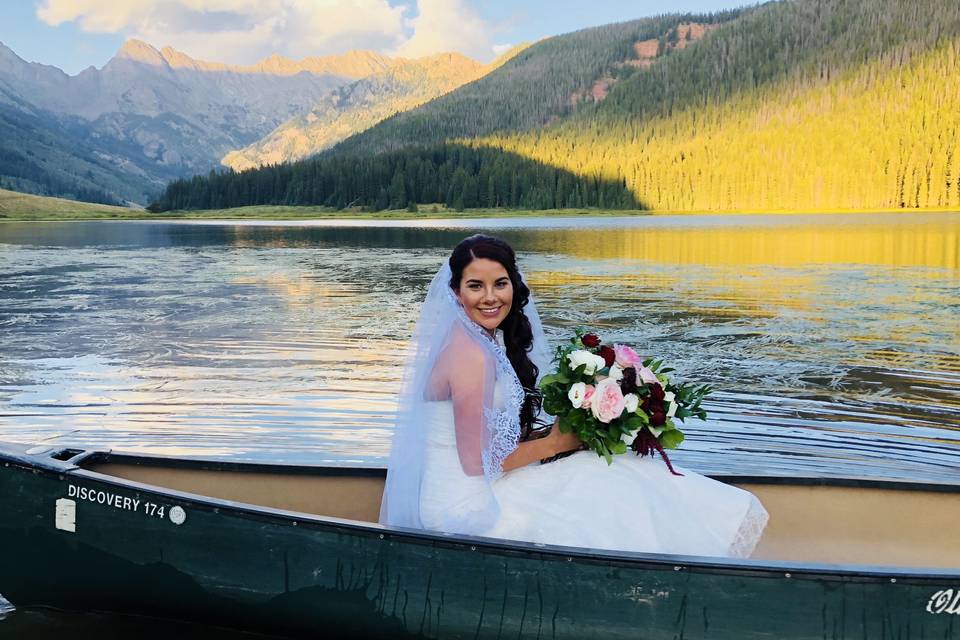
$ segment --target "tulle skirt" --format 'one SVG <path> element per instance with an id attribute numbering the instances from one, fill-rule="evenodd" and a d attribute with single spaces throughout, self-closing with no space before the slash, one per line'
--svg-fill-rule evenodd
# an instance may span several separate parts
<path id="1" fill-rule="evenodd" d="M 544 465 L 534 464 L 505 474 L 493 484 L 501 515 L 486 536 L 586 548 L 690 555 L 748 557 L 757 545 L 768 519 L 768 514 L 754 494 L 675 466 L 681 476 L 672 475 L 660 458 L 638 457 L 630 453 L 615 457 L 612 465 L 592 452 L 585 451 Z"/>

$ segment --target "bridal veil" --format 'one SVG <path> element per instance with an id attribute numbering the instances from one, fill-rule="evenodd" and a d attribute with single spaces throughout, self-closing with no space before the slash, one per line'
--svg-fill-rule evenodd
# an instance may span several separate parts
<path id="1" fill-rule="evenodd" d="M 444 522 L 437 529 L 454 533 L 481 534 L 496 523 L 500 511 L 492 485 L 501 474 L 504 459 L 516 449 L 521 434 L 520 413 L 527 392 L 522 387 L 502 345 L 468 317 L 449 283 L 452 271 L 446 262 L 433 279 L 420 312 L 403 376 L 384 495 L 381 507 L 380 522 L 391 526 L 418 529 L 425 528 L 421 516 L 421 488 L 427 457 L 427 419 L 435 402 L 453 402 L 457 450 L 464 473 L 476 478 L 477 495 L 471 497 L 470 504 L 444 513 Z M 550 357 L 539 316 L 531 297 L 523 310 L 532 325 L 533 340 L 530 358 L 543 374 L 547 373 Z"/>

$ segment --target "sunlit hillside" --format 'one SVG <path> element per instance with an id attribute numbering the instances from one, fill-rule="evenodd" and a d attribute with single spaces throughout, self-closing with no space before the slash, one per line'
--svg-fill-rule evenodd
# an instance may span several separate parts
<path id="1" fill-rule="evenodd" d="M 805 87 L 773 86 L 717 104 L 688 107 L 668 117 L 658 117 L 639 124 L 626 141 L 619 130 L 601 128 L 585 130 L 572 122 L 530 135 L 486 137 L 472 142 L 536 159 L 581 175 L 600 175 L 612 180 L 622 177 L 637 199 L 654 210 L 761 210 L 907 208 L 960 208 L 960 90 L 960 40 L 953 40 L 899 68 L 890 68 L 885 60 L 846 72 L 828 84 Z"/>
<path id="2" fill-rule="evenodd" d="M 766 7 L 718 30 L 690 49 L 679 51 L 613 89 L 604 103 L 538 132 L 483 137 L 472 144 L 496 147 L 583 175 L 623 180 L 636 198 L 652 209 L 689 210 L 771 210 L 959 207 L 960 102 L 960 4 L 934 1 L 921 5 L 883 0 L 834 0 L 830 2 L 794 2 Z"/>

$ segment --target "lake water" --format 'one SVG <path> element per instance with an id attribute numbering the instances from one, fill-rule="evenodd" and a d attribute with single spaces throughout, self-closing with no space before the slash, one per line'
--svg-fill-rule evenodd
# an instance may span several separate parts
<path id="1" fill-rule="evenodd" d="M 582 217 L 403 222 L 246 223 L 122 222 L 0 224 L 0 440 L 109 447 L 117 450 L 236 460 L 382 465 L 389 451 L 391 418 L 406 346 L 426 285 L 454 244 L 476 230 L 501 235 L 516 247 L 551 340 L 562 341 L 577 325 L 594 328 L 609 342 L 625 342 L 669 360 L 680 377 L 711 383 L 718 389 L 706 405 L 711 417 L 684 425 L 689 441 L 673 456 L 678 463 L 702 472 L 897 478 L 957 482 L 960 468 L 960 214 Z"/>

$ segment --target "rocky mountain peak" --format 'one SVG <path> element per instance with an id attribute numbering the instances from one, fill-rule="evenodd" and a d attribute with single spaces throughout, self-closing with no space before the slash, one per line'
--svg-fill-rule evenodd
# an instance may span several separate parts
<path id="1" fill-rule="evenodd" d="M 155 66 L 165 66 L 167 63 L 162 53 L 146 42 L 133 38 L 126 40 L 114 57 L 115 60 L 127 60 Z"/>

